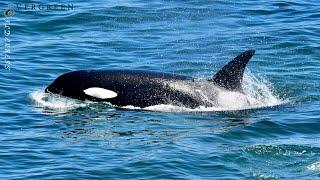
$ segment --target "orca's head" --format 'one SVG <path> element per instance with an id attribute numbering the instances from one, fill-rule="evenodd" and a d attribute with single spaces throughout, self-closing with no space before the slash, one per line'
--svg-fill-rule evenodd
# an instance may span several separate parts
<path id="1" fill-rule="evenodd" d="M 48 93 L 58 94 L 64 96 L 82 100 L 84 100 L 86 95 L 83 91 L 84 88 L 86 88 L 85 79 L 85 71 L 73 71 L 75 72 L 70 72 L 62 75 L 55 79 L 53 83 L 46 87 L 45 92 Z"/>
<path id="2" fill-rule="evenodd" d="M 92 71 L 74 71 L 62 75 L 57 78 L 53 83 L 48 86 L 45 90 L 46 93 L 50 93 L 57 94 L 68 97 L 83 100 L 87 99 L 92 100 L 99 101 L 117 97 L 118 93 L 112 90 L 106 89 L 108 83 L 102 80 L 101 73 Z"/>

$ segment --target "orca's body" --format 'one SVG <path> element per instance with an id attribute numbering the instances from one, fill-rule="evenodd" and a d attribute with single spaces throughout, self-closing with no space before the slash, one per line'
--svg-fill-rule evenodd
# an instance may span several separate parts
<path id="1" fill-rule="evenodd" d="M 145 107 L 154 105 L 165 104 L 181 105 L 193 108 L 200 106 L 208 106 L 211 104 L 204 100 L 196 91 L 199 80 L 190 77 L 179 75 L 145 71 L 121 70 L 83 70 L 79 71 L 75 71 L 64 74 L 59 77 L 44 90 L 47 92 L 57 94 L 68 97 L 82 100 L 101 101 L 105 101 L 117 106 L 124 106 L 131 105 L 137 107 Z M 232 91 L 242 91 L 241 85 L 244 71 L 246 65 L 255 52 L 254 50 L 250 50 L 239 55 L 220 70 L 212 79 L 204 80 L 209 86 L 226 89 Z M 187 86 L 189 90 L 183 89 Z"/>

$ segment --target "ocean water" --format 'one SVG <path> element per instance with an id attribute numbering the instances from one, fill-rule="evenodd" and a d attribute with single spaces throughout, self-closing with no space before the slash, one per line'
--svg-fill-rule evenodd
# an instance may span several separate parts
<path id="1" fill-rule="evenodd" d="M 0 101 L 0 179 L 165 179 L 320 179 L 320 27 L 320 4 L 318 0 L 304 1 L 237 1 L 233 0 L 201 1 L 163 1 L 159 0 L 141 1 L 90 1 L 74 1 L 10 1 L 1 2 L 1 62 Z M 169 105 L 159 105 L 143 109 L 136 107 L 117 107 L 102 103 L 82 102 L 43 93 L 44 88 L 60 75 L 69 71 L 83 69 L 138 69 L 186 75 L 202 79 L 209 78 L 236 55 L 248 49 L 255 49 L 256 53 L 247 66 L 243 87 L 246 95 L 241 95 L 225 91 L 220 93 L 218 106 L 191 109 Z M 51 4 L 73 5 L 69 10 L 47 9 Z"/>

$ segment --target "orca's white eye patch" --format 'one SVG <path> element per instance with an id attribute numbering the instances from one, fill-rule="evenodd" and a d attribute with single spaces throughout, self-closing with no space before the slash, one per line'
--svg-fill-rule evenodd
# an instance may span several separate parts
<path id="1" fill-rule="evenodd" d="M 93 87 L 83 90 L 85 94 L 96 98 L 103 99 L 113 98 L 117 96 L 117 93 L 113 91 L 107 89 L 96 87 Z"/>

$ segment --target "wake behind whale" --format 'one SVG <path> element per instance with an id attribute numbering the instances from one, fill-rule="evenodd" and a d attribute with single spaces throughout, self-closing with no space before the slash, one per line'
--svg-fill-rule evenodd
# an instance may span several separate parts
<path id="1" fill-rule="evenodd" d="M 247 75 L 243 78 L 246 65 L 254 53 L 254 49 L 240 54 L 226 65 L 209 80 L 191 78 L 191 77 L 161 73 L 142 71 L 118 70 L 120 71 L 76 71 L 65 74 L 59 77 L 50 85 L 46 89 L 47 94 L 43 94 L 39 99 L 40 93 L 33 93 L 32 97 L 41 104 L 44 104 L 43 98 L 51 94 L 59 95 L 77 100 L 73 101 L 83 103 L 83 100 L 102 102 L 106 102 L 119 107 L 138 109 L 170 111 L 219 111 L 248 109 L 279 105 L 282 101 L 273 95 L 272 88 L 268 86 L 252 75 Z"/>

